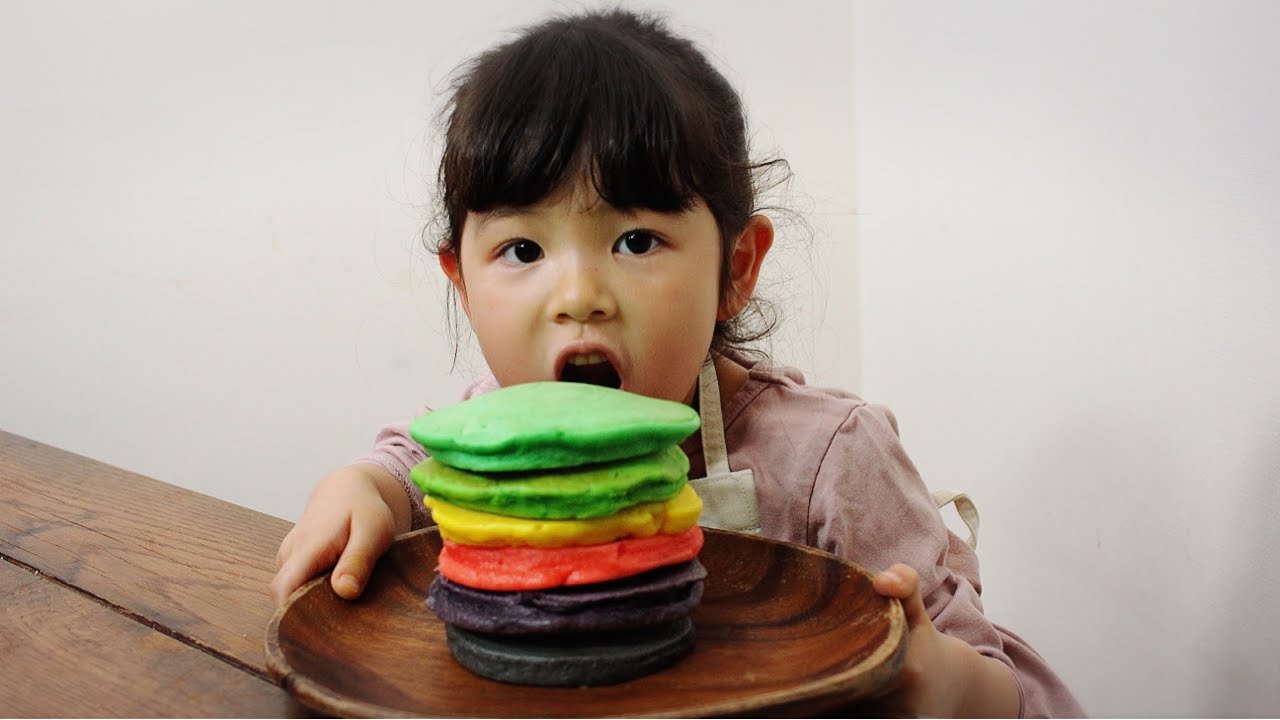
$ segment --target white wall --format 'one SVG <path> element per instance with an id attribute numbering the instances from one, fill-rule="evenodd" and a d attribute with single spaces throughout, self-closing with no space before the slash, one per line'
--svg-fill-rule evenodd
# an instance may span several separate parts
<path id="1" fill-rule="evenodd" d="M 988 613 L 1023 634 L 1060 669 L 1092 713 L 1114 716 L 1268 715 L 1280 714 L 1280 624 L 1274 612 L 1280 605 L 1280 301 L 1280 44 L 1280 2 L 1136 2 L 1030 3 L 1010 1 L 967 3 L 863 2 L 855 7 L 855 161 L 863 308 L 863 391 L 897 410 L 907 448 L 930 483 L 970 489 L 983 511 L 982 557 Z"/>
<path id="2" fill-rule="evenodd" d="M 581 6 L 562 2 L 183 2 L 0 2 L 0 421 L 2 428 L 289 519 L 297 517 L 312 486 L 326 472 L 367 450 L 381 424 L 411 415 L 424 404 L 452 404 L 479 358 L 467 339 L 457 374 L 444 321 L 442 276 L 419 237 L 431 214 L 437 129 L 433 121 L 454 66 L 546 12 Z M 784 12 L 765 2 L 743 3 L 726 15 L 718 2 L 681 2 L 671 24 L 704 44 L 750 104 L 760 155 L 784 150 L 799 178 L 780 201 L 814 213 L 813 229 L 786 226 L 770 281 L 853 264 L 850 8 L 843 2 L 799 3 Z M 789 320 L 773 346 L 780 356 L 842 386 L 856 383 L 852 284 L 833 288 L 840 314 L 823 317 L 825 274 L 815 286 L 806 276 L 772 291 Z M 761 44 L 758 27 L 786 29 L 781 42 Z"/>

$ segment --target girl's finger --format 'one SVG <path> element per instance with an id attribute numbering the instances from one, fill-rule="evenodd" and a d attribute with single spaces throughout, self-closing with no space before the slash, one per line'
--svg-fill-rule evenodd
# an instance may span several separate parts
<path id="1" fill-rule="evenodd" d="M 922 622 L 930 621 L 920 593 L 918 574 L 914 568 L 908 565 L 900 563 L 892 566 L 887 570 L 877 574 L 873 579 L 873 586 L 878 593 L 901 600 L 909 627 L 913 627 Z"/>
<path id="2" fill-rule="evenodd" d="M 295 542 L 297 526 L 290 530 L 282 541 L 276 553 L 275 560 L 277 570 L 281 569 L 292 553 Z"/>
<path id="3" fill-rule="evenodd" d="M 270 587 L 270 592 L 273 602 L 277 607 L 283 604 L 293 592 L 314 575 L 319 569 L 315 554 L 295 553 L 286 559 L 271 582 Z"/>
<path id="4" fill-rule="evenodd" d="M 357 510 L 352 514 L 348 541 L 332 573 L 331 584 L 335 593 L 347 600 L 355 599 L 362 591 L 376 561 L 390 545 L 394 536 L 394 528 L 390 514 L 367 510 Z"/>
<path id="5" fill-rule="evenodd" d="M 298 535 L 295 528 L 286 538 L 278 555 L 277 563 L 279 568 L 270 585 L 270 592 L 277 607 L 286 601 L 293 591 L 312 578 L 333 565 L 346 541 L 346 528 L 342 528 L 342 532 L 336 532 L 330 541 L 318 541 L 313 533 Z"/>

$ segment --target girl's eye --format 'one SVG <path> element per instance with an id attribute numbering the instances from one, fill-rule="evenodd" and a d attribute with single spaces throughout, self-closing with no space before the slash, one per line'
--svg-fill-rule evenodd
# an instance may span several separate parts
<path id="1" fill-rule="evenodd" d="M 615 251 L 623 254 L 634 255 L 642 255 L 648 253 L 657 248 L 660 242 L 652 233 L 641 230 L 625 232 L 615 243 Z"/>
<path id="2" fill-rule="evenodd" d="M 506 246 L 502 251 L 501 256 L 508 261 L 519 264 L 528 264 L 538 261 L 543 255 L 542 248 L 535 242 L 528 240 L 519 240 Z"/>

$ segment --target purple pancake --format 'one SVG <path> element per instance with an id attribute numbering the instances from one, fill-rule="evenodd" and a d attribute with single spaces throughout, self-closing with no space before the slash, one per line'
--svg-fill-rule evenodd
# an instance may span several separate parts
<path id="1" fill-rule="evenodd" d="M 503 635 L 606 632 L 653 626 L 687 617 L 701 600 L 706 570 L 698 560 L 694 560 L 603 583 L 562 587 L 537 591 L 499 592 L 474 589 L 437 575 L 429 590 L 427 604 L 445 623 L 476 632 Z"/>

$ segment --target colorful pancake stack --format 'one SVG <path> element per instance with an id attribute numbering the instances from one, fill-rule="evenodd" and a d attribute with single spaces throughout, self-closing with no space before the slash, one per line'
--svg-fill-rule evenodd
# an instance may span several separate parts
<path id="1" fill-rule="evenodd" d="M 587 384 L 548 381 L 511 386 L 417 418 L 410 425 L 410 433 L 432 457 L 412 470 L 411 478 L 422 491 L 443 539 L 437 575 L 428 593 L 428 605 L 445 623 L 450 651 L 458 662 L 480 676 L 505 682 L 534 685 L 578 686 L 617 683 L 668 667 L 692 650 L 695 635 L 688 615 L 701 599 L 705 570 L 696 558 L 703 540 L 697 521 L 703 504 L 687 482 L 688 460 L 677 444 L 698 428 L 698 414 L 687 406 Z"/>

